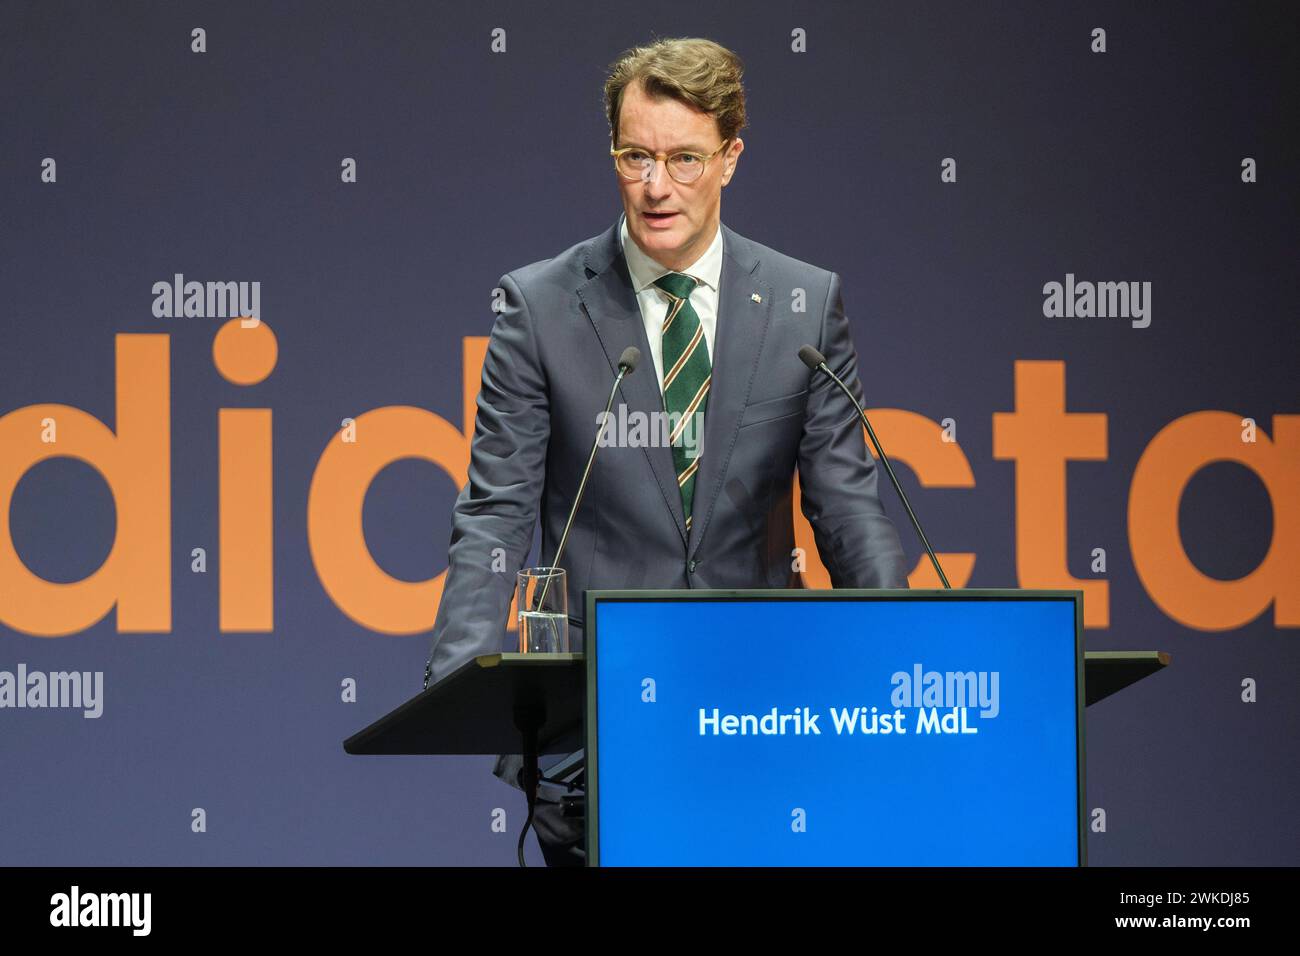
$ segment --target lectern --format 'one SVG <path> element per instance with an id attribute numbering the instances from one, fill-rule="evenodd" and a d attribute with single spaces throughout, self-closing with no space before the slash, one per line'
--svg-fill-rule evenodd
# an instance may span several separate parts
<path id="1" fill-rule="evenodd" d="M 592 591 L 586 594 L 585 654 L 542 656 L 498 654 L 475 659 L 344 743 L 349 753 L 566 753 L 555 741 L 585 735 L 586 748 L 567 764 L 585 769 L 589 865 L 695 865 L 1074 866 L 1086 864 L 1084 706 L 1165 666 L 1170 658 L 1158 652 L 1097 652 L 1083 654 L 1081 592 L 1005 590 Z"/>

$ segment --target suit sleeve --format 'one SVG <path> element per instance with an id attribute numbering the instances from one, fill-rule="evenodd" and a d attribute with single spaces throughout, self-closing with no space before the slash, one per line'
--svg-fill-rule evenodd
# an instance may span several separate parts
<path id="1" fill-rule="evenodd" d="M 493 326 L 484 361 L 466 485 L 459 494 L 454 507 L 447 576 L 433 632 L 426 688 L 475 656 L 501 651 L 516 575 L 530 551 L 542 491 L 550 429 L 549 396 L 532 317 L 517 283 L 508 274 L 499 282 L 505 293 L 504 305 Z"/>
<path id="2" fill-rule="evenodd" d="M 819 553 L 829 571 L 833 587 L 887 588 L 907 586 L 905 559 L 895 527 L 884 512 L 878 494 L 878 467 L 866 446 L 863 427 L 856 409 L 835 383 L 822 373 L 813 372 L 798 462 L 803 512 L 812 526 Z M 831 273 L 819 345 L 827 364 L 861 402 L 863 393 L 857 374 L 857 358 L 843 306 L 839 274 Z"/>

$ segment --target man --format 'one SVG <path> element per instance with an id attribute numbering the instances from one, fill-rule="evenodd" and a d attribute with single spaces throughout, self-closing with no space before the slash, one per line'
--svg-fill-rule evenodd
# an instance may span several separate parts
<path id="1" fill-rule="evenodd" d="M 840 277 L 744 238 L 720 223 L 720 196 L 736 171 L 745 116 L 740 60 L 708 39 L 674 39 L 627 51 L 612 68 L 604 90 L 624 214 L 612 227 L 552 258 L 511 272 L 500 280 L 505 296 L 485 357 L 467 484 L 456 501 L 446 584 L 434 631 L 429 677 L 438 680 L 475 655 L 500 651 L 517 571 L 529 552 L 540 505 L 542 565 L 552 560 L 624 348 L 639 347 L 643 362 L 619 387 L 623 413 L 682 424 L 673 447 L 652 440 L 601 449 L 566 546 L 570 614 L 583 614 L 583 591 L 601 588 L 758 588 L 800 586 L 793 562 L 792 484 L 798 469 L 804 510 L 835 587 L 906 587 L 904 560 L 896 532 L 877 499 L 877 473 L 853 405 L 825 376 L 810 373 L 796 353 L 811 343 L 860 398 L 855 353 L 840 296 Z M 548 865 L 583 863 L 583 820 L 560 815 L 559 790 L 541 794 L 534 822 Z M 505 755 L 494 772 L 517 787 L 520 758 Z M 507 572 L 492 569 L 504 552 Z"/>

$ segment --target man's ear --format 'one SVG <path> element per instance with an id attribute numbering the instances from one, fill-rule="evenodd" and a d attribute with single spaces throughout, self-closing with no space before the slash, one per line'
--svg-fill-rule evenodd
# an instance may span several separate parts
<path id="1" fill-rule="evenodd" d="M 724 154 L 724 167 L 721 179 L 721 185 L 726 187 L 734 173 L 738 159 L 744 148 L 744 141 L 737 137 Z"/>

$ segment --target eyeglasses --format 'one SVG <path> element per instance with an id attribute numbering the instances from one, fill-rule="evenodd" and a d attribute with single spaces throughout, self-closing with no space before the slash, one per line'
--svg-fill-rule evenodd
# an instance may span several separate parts
<path id="1" fill-rule="evenodd" d="M 664 160 L 669 175 L 678 183 L 689 184 L 698 180 L 703 174 L 708 162 L 718 154 L 731 140 L 725 140 L 714 152 L 706 156 L 690 151 L 678 151 L 670 155 L 661 152 L 654 154 L 635 146 L 618 149 L 611 149 L 610 154 L 614 157 L 616 169 L 620 176 L 628 181 L 648 181 L 653 175 L 655 167 L 660 160 Z"/>

